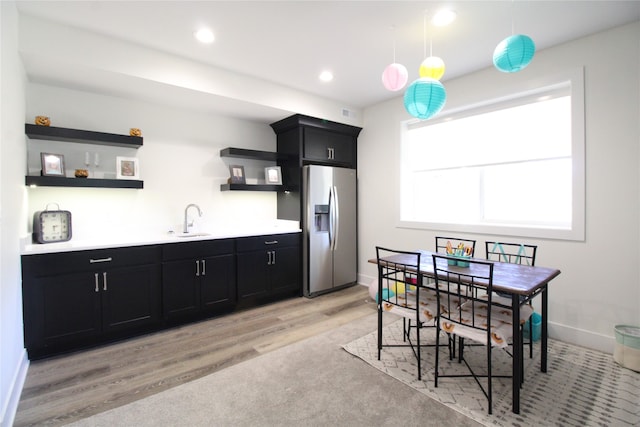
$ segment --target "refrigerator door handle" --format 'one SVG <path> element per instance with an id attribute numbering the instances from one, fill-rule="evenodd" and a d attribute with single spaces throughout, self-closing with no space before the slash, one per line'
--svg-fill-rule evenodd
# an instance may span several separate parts
<path id="1" fill-rule="evenodd" d="M 334 200 L 334 207 L 333 211 L 334 223 L 334 230 L 333 243 L 332 250 L 335 251 L 338 246 L 340 217 L 339 212 L 340 212 L 339 207 L 339 201 L 338 190 L 336 186 L 333 186 Z"/>
<path id="2" fill-rule="evenodd" d="M 335 251 L 337 247 L 338 242 L 339 224 L 339 204 L 337 187 L 332 185 L 329 189 L 329 230 L 330 250 Z"/>
<path id="3" fill-rule="evenodd" d="M 335 201 L 334 186 L 329 186 L 329 228 L 328 232 L 329 242 L 329 248 L 332 252 L 334 248 L 334 226 L 335 228 L 334 207 Z"/>

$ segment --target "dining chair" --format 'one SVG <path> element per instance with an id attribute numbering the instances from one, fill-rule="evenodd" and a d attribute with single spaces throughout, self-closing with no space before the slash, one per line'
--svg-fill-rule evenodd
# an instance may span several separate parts
<path id="1" fill-rule="evenodd" d="M 494 241 L 485 241 L 486 259 L 495 261 L 534 266 L 536 258 L 537 246 L 535 245 Z M 533 357 L 533 322 L 529 321 L 529 340 L 526 344 L 523 339 L 523 326 L 533 313 L 533 309 L 529 310 L 521 310 L 521 344 L 529 346 L 530 359 Z M 501 304 L 506 304 L 506 299 L 511 300 L 511 295 L 505 293 L 497 292 L 498 297 L 501 297 Z M 526 301 L 521 297 L 521 304 Z M 527 301 L 531 307 L 531 299 Z"/>
<path id="2" fill-rule="evenodd" d="M 512 314 L 509 306 L 502 307 L 492 301 L 493 289 L 493 262 L 469 259 L 467 268 L 456 265 L 454 257 L 438 254 L 432 254 L 432 259 L 438 299 L 436 346 L 439 344 L 440 331 L 447 332 L 459 341 L 458 362 L 466 364 L 469 374 L 454 372 L 440 373 L 440 359 L 437 351 L 435 358 L 435 370 L 434 381 L 437 388 L 439 378 L 454 377 L 473 377 L 488 401 L 488 413 L 492 414 L 492 378 L 506 378 L 512 375 L 495 375 L 492 370 L 492 347 L 506 348 L 512 334 Z M 472 368 L 465 357 L 464 345 L 486 345 L 486 368 L 477 373 L 478 367 Z M 465 300 L 460 306 L 457 305 L 459 300 Z M 483 386 L 482 378 L 487 380 Z"/>
<path id="3" fill-rule="evenodd" d="M 435 317 L 437 310 L 437 295 L 432 291 L 427 291 L 415 284 L 422 283 L 423 277 L 419 270 L 421 259 L 421 253 L 390 249 L 377 246 L 376 251 L 378 270 L 378 286 L 376 297 L 378 312 L 378 360 L 380 360 L 383 347 L 411 347 L 417 361 L 418 379 L 421 380 L 421 347 L 435 347 L 435 344 L 422 343 L 420 333 L 422 328 L 429 325 L 435 328 Z M 383 313 L 393 313 L 403 318 L 403 344 L 384 344 L 383 339 Z M 415 340 L 410 332 L 415 329 Z"/>
<path id="4" fill-rule="evenodd" d="M 473 257 L 475 253 L 476 240 L 466 239 L 454 237 L 448 237 L 436 236 L 435 238 L 436 248 L 435 252 L 440 253 L 447 253 L 447 248 L 451 247 L 454 249 L 458 248 L 460 245 L 464 247 L 471 247 L 471 256 Z"/>

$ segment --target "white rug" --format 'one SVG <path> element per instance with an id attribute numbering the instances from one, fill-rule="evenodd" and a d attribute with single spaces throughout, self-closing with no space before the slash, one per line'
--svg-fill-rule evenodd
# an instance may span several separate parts
<path id="1" fill-rule="evenodd" d="M 408 385 L 418 391 L 486 425 L 497 426 L 606 426 L 640 426 L 640 374 L 622 367 L 614 362 L 611 355 L 579 347 L 549 339 L 547 374 L 540 372 L 539 343 L 534 343 L 534 359 L 528 359 L 528 348 L 525 348 L 525 382 L 521 393 L 520 414 L 512 414 L 511 379 L 493 378 L 493 415 L 487 415 L 487 400 L 473 378 L 439 378 L 439 386 L 434 388 L 434 347 L 424 348 L 422 352 L 422 381 L 417 380 L 417 362 L 410 348 L 383 348 L 381 360 L 377 360 L 377 332 L 372 332 L 342 347 L 347 351 L 358 357 L 377 369 Z M 501 349 L 493 349 L 493 374 L 511 374 L 511 357 Z M 453 372 L 468 373 L 467 367 L 455 361 L 449 361 L 447 348 L 440 348 L 441 373 Z M 383 337 L 385 344 L 399 344 L 402 340 L 402 320 L 384 327 Z M 465 348 L 465 356 L 472 365 L 485 366 L 486 347 Z M 435 328 L 425 328 L 421 333 L 422 343 L 435 342 Z"/>

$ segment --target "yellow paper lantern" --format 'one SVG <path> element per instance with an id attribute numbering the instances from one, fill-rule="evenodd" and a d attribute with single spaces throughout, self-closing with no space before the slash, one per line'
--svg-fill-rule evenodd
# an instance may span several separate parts
<path id="1" fill-rule="evenodd" d="M 419 68 L 419 73 L 420 77 L 428 77 L 436 80 L 440 80 L 444 74 L 445 70 L 445 66 L 444 62 L 440 57 L 430 56 L 424 60 L 421 64 Z"/>

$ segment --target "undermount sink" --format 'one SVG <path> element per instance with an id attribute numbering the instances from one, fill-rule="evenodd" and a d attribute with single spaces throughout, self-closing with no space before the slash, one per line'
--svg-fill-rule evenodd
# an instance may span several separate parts
<path id="1" fill-rule="evenodd" d="M 209 236 L 212 234 L 208 233 L 180 233 L 175 236 L 181 238 L 200 237 Z"/>

